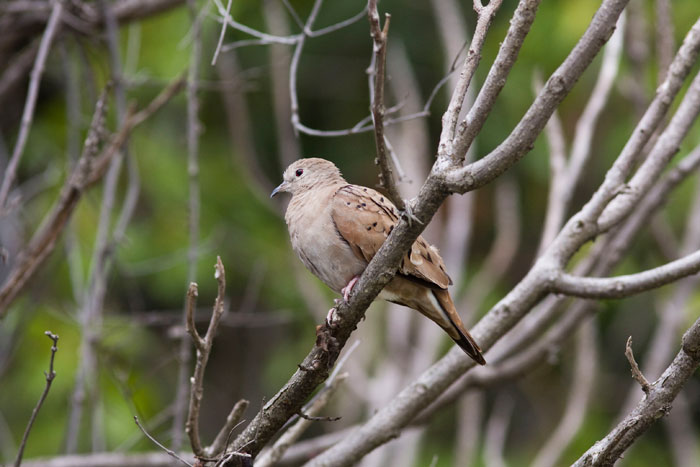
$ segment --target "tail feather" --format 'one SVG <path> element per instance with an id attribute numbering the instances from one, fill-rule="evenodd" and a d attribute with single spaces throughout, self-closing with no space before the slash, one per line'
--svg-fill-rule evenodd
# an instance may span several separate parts
<path id="1" fill-rule="evenodd" d="M 465 353 L 479 364 L 482 365 L 486 365 L 486 362 L 483 356 L 481 349 L 475 341 L 467 331 L 464 332 L 456 326 L 455 326 L 460 335 L 460 339 L 453 339 L 457 345 L 465 351 Z"/>
<path id="2" fill-rule="evenodd" d="M 452 329 L 445 329 L 450 336 L 455 342 L 468 356 L 481 365 L 485 365 L 486 363 L 481 350 L 477 343 L 465 328 L 447 291 L 443 290 L 437 291 L 433 290 L 432 292 L 440 305 L 445 316 L 451 325 Z"/>

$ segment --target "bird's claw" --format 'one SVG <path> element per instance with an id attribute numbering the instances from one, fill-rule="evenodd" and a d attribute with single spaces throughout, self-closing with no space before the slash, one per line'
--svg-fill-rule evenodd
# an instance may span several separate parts
<path id="1" fill-rule="evenodd" d="M 358 280 L 359 278 L 358 276 L 354 276 L 348 283 L 345 287 L 341 289 L 341 293 L 343 294 L 343 298 L 346 303 L 348 302 L 349 298 L 349 296 L 354 286 Z"/>

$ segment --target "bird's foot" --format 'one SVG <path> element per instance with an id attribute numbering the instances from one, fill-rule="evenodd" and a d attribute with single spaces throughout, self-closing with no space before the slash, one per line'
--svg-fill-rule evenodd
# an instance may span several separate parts
<path id="1" fill-rule="evenodd" d="M 407 221 L 410 227 L 414 221 L 421 225 L 424 224 L 413 214 L 412 207 L 412 200 L 404 200 L 404 210 L 400 211 L 401 215 L 406 217 Z"/>
<path id="2" fill-rule="evenodd" d="M 341 292 L 343 295 L 344 301 L 347 302 L 349 298 L 349 296 L 354 286 L 358 280 L 360 276 L 354 276 L 342 290 L 341 288 Z"/>

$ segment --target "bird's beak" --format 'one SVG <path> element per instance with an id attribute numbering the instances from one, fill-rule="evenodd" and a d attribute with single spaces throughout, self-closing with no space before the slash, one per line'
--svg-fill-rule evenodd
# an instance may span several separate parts
<path id="1" fill-rule="evenodd" d="M 286 181 L 283 181 L 280 185 L 275 188 L 271 193 L 270 198 L 273 198 L 278 192 L 282 191 L 286 191 L 288 185 Z"/>

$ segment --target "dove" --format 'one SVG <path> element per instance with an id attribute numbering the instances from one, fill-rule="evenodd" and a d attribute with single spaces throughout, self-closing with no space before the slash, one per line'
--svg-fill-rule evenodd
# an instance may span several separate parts
<path id="1" fill-rule="evenodd" d="M 292 195 L 285 216 L 293 249 L 304 265 L 326 285 L 347 300 L 357 280 L 399 220 L 400 213 L 388 198 L 373 189 L 348 183 L 334 163 L 320 158 L 303 158 L 294 162 L 284 171 L 282 183 L 271 192 L 271 197 L 285 191 Z M 404 257 L 395 276 L 379 294 L 378 298 L 417 310 L 441 327 L 467 355 L 481 365 L 486 363 L 479 347 L 464 326 L 447 289 L 452 283 L 437 249 L 419 236 Z M 333 308 L 329 315 L 329 324 L 333 321 Z"/>

